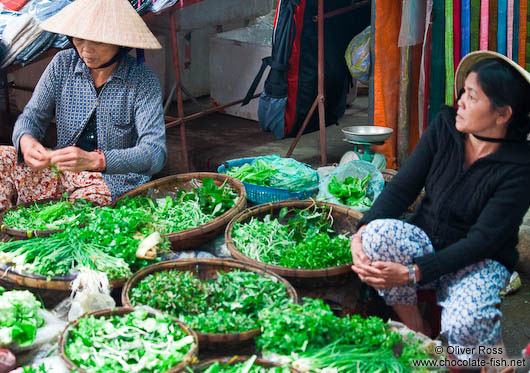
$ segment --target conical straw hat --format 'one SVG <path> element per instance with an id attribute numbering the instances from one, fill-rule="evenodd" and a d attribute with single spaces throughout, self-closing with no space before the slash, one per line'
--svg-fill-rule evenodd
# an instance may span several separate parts
<path id="1" fill-rule="evenodd" d="M 76 0 L 42 23 L 39 26 L 46 31 L 83 39 L 126 47 L 146 49 L 158 49 L 162 47 L 132 6 L 127 0 Z"/>

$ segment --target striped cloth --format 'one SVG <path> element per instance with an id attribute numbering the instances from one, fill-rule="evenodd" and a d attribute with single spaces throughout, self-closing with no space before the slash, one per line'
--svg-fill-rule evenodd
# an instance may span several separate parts
<path id="1" fill-rule="evenodd" d="M 454 0 L 453 3 L 453 58 L 455 70 L 461 58 L 461 34 L 462 30 L 461 23 L 461 2 L 466 0 Z"/>
<path id="2" fill-rule="evenodd" d="M 527 25 L 527 15 L 528 3 L 530 3 L 530 0 L 520 0 L 520 8 L 519 31 L 519 55 L 518 62 L 520 66 L 524 68 L 526 64 L 526 47 Z"/>
<path id="3" fill-rule="evenodd" d="M 480 50 L 488 50 L 488 37 L 489 15 L 489 0 L 482 0 L 481 4 L 480 23 L 480 47 L 479 45 Z M 497 1 L 493 0 L 491 1 Z"/>
<path id="4" fill-rule="evenodd" d="M 508 0 L 507 9 L 507 33 L 506 37 L 507 49 L 507 54 L 508 58 L 512 59 L 513 57 L 513 37 L 514 7 L 514 0 Z"/>
<path id="5" fill-rule="evenodd" d="M 453 105 L 454 101 L 454 71 L 453 48 L 453 0 L 445 0 L 445 73 L 446 77 L 445 84 L 445 104 L 451 106 Z"/>
<path id="6" fill-rule="evenodd" d="M 497 52 L 498 52 L 506 56 L 507 54 L 507 46 L 506 44 L 507 40 L 506 35 L 507 37 L 507 16 L 508 0 L 499 0 L 498 2 L 497 37 Z"/>
<path id="7" fill-rule="evenodd" d="M 470 52 L 470 25 L 471 21 L 470 16 L 471 16 L 470 11 L 470 0 L 461 0 L 461 56 L 462 58 Z"/>
<path id="8" fill-rule="evenodd" d="M 497 51 L 497 22 L 498 4 L 498 0 L 489 0 L 489 32 L 488 45 L 488 49 L 493 51 Z"/>
<path id="9" fill-rule="evenodd" d="M 445 14 L 445 1 L 434 1 L 432 13 L 432 30 L 431 53 L 431 65 L 430 78 L 426 80 L 430 83 L 429 92 L 429 100 L 428 123 L 432 123 L 439 112 L 444 103 L 445 91 L 445 46 L 444 42 Z"/>
<path id="10" fill-rule="evenodd" d="M 481 5 L 480 0 L 471 0 L 470 19 L 471 17 L 470 32 L 470 50 L 475 51 L 479 49 L 479 33 L 480 11 L 480 7 Z"/>
<path id="11" fill-rule="evenodd" d="M 513 31 L 513 55 L 512 60 L 513 58 L 514 62 L 518 62 L 519 54 L 519 29 L 520 7 L 520 1 L 518 0 L 514 0 L 514 8 Z"/>

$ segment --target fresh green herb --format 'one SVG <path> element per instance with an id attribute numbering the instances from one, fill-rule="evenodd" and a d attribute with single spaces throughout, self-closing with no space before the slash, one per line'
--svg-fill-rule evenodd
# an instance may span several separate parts
<path id="1" fill-rule="evenodd" d="M 71 329 L 65 347 L 66 354 L 79 368 L 92 372 L 114 372 L 118 373 L 137 372 L 164 372 L 182 362 L 188 352 L 192 349 L 194 344 L 193 337 L 187 335 L 172 318 L 164 315 L 150 316 L 146 310 L 140 309 L 122 316 L 98 317 L 93 316 L 80 318 L 77 326 Z"/>
<path id="2" fill-rule="evenodd" d="M 11 228 L 21 230 L 49 230 L 64 229 L 71 226 L 77 226 L 86 222 L 89 218 L 93 208 L 90 202 L 82 199 L 78 199 L 74 201 L 53 201 L 42 203 L 36 202 L 29 206 L 19 206 L 14 209 L 7 211 L 3 218 L 3 223 Z"/>
<path id="3" fill-rule="evenodd" d="M 328 306 L 319 299 L 303 298 L 304 304 L 288 304 L 278 308 L 268 308 L 259 313 L 263 331 L 255 340 L 259 350 L 294 356 L 293 367 L 305 372 L 319 372 L 323 368 L 335 369 L 339 372 L 412 372 L 411 361 L 430 358 L 427 351 L 411 334 L 405 339 L 396 331 L 391 330 L 387 323 L 376 317 L 361 318 L 358 314 L 342 318 L 335 316 Z"/>
<path id="4" fill-rule="evenodd" d="M 23 373 L 48 373 L 44 364 L 42 364 L 36 368 L 32 366 L 24 366 L 22 372 Z"/>
<path id="5" fill-rule="evenodd" d="M 372 201 L 368 194 L 368 188 L 371 177 L 371 174 L 368 174 L 362 179 L 355 177 L 347 177 L 341 183 L 334 175 L 333 177 L 328 185 L 328 191 L 339 199 L 341 203 L 349 206 L 368 207 L 372 206 Z"/>
<path id="6" fill-rule="evenodd" d="M 0 346 L 5 346 L 12 343 L 16 343 L 21 346 L 31 345 L 35 339 L 38 328 L 44 325 L 44 320 L 38 311 L 41 307 L 40 303 L 31 292 L 14 290 L 4 292 L 0 296 Z"/>
<path id="7" fill-rule="evenodd" d="M 174 198 L 168 196 L 154 201 L 150 198 L 140 196 L 122 199 L 117 205 L 118 209 L 130 211 L 131 210 L 141 211 L 148 218 L 149 222 L 144 229 L 148 231 L 156 230 L 162 234 L 177 232 L 197 227 L 206 223 L 221 215 L 234 206 L 238 198 L 229 185 L 224 184 L 218 187 L 212 178 L 204 178 L 201 180 L 202 186 L 194 189 L 193 191 L 179 190 Z"/>
<path id="8" fill-rule="evenodd" d="M 230 364 L 223 364 L 216 362 L 208 367 L 206 370 L 202 370 L 203 373 L 290 373 L 290 369 L 287 367 L 277 367 L 267 368 L 255 364 L 255 361 L 258 357 L 254 355 L 246 361 L 238 363 Z"/>
<path id="9" fill-rule="evenodd" d="M 292 268 L 315 269 L 338 266 L 351 262 L 351 255 L 349 245 L 349 240 L 346 236 L 337 234 L 332 228 L 332 221 L 331 210 L 326 207 L 314 206 L 310 208 L 289 210 L 284 207 L 279 213 L 278 219 L 267 215 L 261 221 L 255 218 L 246 223 L 234 223 L 233 240 L 236 247 L 245 255 L 260 262 Z M 294 217 L 289 219 L 284 225 L 280 221 L 290 213 L 294 213 Z"/>
<path id="10" fill-rule="evenodd" d="M 273 278 L 266 277 L 252 272 L 233 270 L 227 273 L 217 272 L 216 280 L 201 281 L 188 271 L 171 270 L 164 272 L 159 272 L 148 275 L 135 288 L 131 289 L 130 296 L 132 305 L 138 305 L 142 304 L 172 314 L 197 331 L 207 333 L 231 333 L 249 330 L 259 327 L 257 314 L 260 310 L 273 305 L 279 305 L 287 302 L 287 293 L 284 285 Z"/>

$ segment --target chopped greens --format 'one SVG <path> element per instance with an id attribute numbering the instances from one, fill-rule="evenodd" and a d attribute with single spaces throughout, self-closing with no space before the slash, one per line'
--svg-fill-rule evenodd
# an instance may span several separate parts
<path id="1" fill-rule="evenodd" d="M 93 209 L 91 203 L 83 199 L 79 199 L 71 201 L 64 200 L 58 201 L 52 201 L 41 203 L 36 202 L 28 206 L 19 206 L 6 212 L 2 219 L 4 224 L 9 227 L 14 229 L 31 231 L 32 230 L 52 230 L 63 229 L 73 226 L 77 226 L 84 223 L 88 220 Z"/>
<path id="2" fill-rule="evenodd" d="M 145 310 L 139 309 L 122 316 L 98 317 L 91 316 L 80 318 L 77 326 L 71 328 L 65 345 L 66 356 L 77 366 L 89 372 L 112 372 L 116 373 L 141 372 L 164 372 L 182 362 L 194 345 L 194 338 L 186 334 L 171 317 L 163 315 L 152 316 Z"/>
<path id="3" fill-rule="evenodd" d="M 4 288 L 0 288 L 2 293 L 0 296 L 0 346 L 4 346 L 16 343 L 20 346 L 24 346 L 31 345 L 35 339 L 36 334 L 38 329 L 44 325 L 44 319 L 39 312 L 41 305 L 32 293 L 26 290 L 22 291 L 16 290 L 2 292 Z"/>
<path id="4" fill-rule="evenodd" d="M 152 273 L 139 282 L 137 286 L 130 291 L 130 300 L 133 305 L 146 305 L 175 316 L 196 331 L 206 333 L 232 333 L 246 331 L 259 327 L 257 313 L 262 309 L 287 302 L 287 295 L 285 286 L 274 278 L 267 277 L 251 272 L 236 270 L 228 272 L 217 272 L 217 278 L 213 280 L 201 281 L 188 271 L 169 270 L 169 271 Z"/>
<path id="5" fill-rule="evenodd" d="M 330 208 L 314 206 L 310 208 L 289 210 L 285 207 L 280 211 L 277 219 L 267 215 L 261 220 L 254 217 L 246 223 L 235 223 L 233 231 L 233 241 L 236 247 L 245 255 L 255 260 L 269 264 L 292 268 L 317 269 L 337 266 L 350 263 L 351 259 L 349 240 L 346 236 L 338 234 L 331 228 L 333 222 Z M 286 223 L 280 223 L 289 212 L 294 212 L 294 217 L 289 219 Z"/>
<path id="6" fill-rule="evenodd" d="M 349 206 L 368 207 L 372 206 L 372 201 L 368 194 L 368 189 L 371 177 L 371 174 L 368 174 L 362 179 L 355 177 L 346 177 L 342 182 L 338 180 L 336 176 L 333 177 L 328 185 L 328 191 L 339 199 L 341 203 Z"/>
<path id="7" fill-rule="evenodd" d="M 254 355 L 245 362 L 233 363 L 222 363 L 216 362 L 208 367 L 204 370 L 201 370 L 202 373 L 290 373 L 290 369 L 287 367 L 276 367 L 268 368 L 255 364 L 256 358 L 258 358 Z"/>

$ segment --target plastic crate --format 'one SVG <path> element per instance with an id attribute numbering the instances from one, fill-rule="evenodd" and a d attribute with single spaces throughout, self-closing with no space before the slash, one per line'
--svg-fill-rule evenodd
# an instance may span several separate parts
<path id="1" fill-rule="evenodd" d="M 318 188 L 297 192 L 292 192 L 285 189 L 282 189 L 251 184 L 243 182 L 247 195 L 247 200 L 258 204 L 281 201 L 289 199 L 307 199 L 309 198 L 318 192 Z M 253 162 L 256 158 L 241 158 L 239 159 L 229 160 L 220 165 L 217 170 L 218 173 L 224 173 L 233 167 L 239 167 L 245 164 Z"/>

